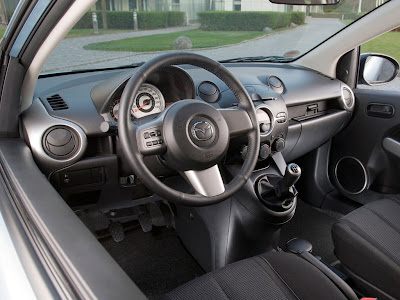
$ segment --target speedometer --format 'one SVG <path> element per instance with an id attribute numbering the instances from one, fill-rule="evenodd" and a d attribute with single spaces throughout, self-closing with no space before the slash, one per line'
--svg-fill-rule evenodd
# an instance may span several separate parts
<path id="1" fill-rule="evenodd" d="M 163 96 L 159 89 L 153 85 L 145 83 L 141 86 L 136 97 L 132 107 L 132 116 L 135 118 L 140 118 L 152 114 L 159 113 L 164 110 L 165 106 L 165 101 Z"/>

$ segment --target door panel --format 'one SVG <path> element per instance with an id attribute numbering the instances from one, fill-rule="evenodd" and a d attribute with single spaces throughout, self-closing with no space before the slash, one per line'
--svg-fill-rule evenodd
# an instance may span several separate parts
<path id="1" fill-rule="evenodd" d="M 345 129 L 333 138 L 330 161 L 329 172 L 332 181 L 343 194 L 363 204 L 368 198 L 368 201 L 380 196 L 373 193 L 400 194 L 400 182 L 399 178 L 400 164 L 400 91 L 390 91 L 366 89 L 355 89 L 354 93 L 356 98 L 356 106 L 352 119 Z M 364 173 L 366 178 L 365 189 L 359 193 L 358 187 L 364 187 Z M 372 194 L 376 197 L 362 197 Z"/>

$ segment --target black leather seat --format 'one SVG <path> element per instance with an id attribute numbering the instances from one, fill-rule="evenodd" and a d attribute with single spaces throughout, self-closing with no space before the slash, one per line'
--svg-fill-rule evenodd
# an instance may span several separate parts
<path id="1" fill-rule="evenodd" d="M 225 300 L 230 299 L 234 300 L 281 299 L 315 299 L 334 300 L 347 299 L 337 287 L 317 268 L 303 259 L 293 254 L 281 252 L 272 252 L 237 262 L 202 276 L 186 284 L 163 296 L 161 299 L 166 300 L 204 300 L 211 299 L 216 300 L 221 299 Z"/>
<path id="2" fill-rule="evenodd" d="M 354 279 L 357 284 L 359 289 L 366 291 L 368 295 L 377 297 L 380 299 L 400 299 L 400 201 L 394 198 L 388 198 L 370 203 L 352 212 L 344 217 L 335 224 L 332 229 L 332 234 L 335 247 L 335 253 L 345 267 L 347 272 Z"/>

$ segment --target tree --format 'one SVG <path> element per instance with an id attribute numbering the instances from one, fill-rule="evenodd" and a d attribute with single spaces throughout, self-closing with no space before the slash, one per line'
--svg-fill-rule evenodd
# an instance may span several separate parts
<path id="1" fill-rule="evenodd" d="M 108 29 L 107 19 L 106 12 L 106 4 L 105 0 L 101 0 L 102 19 L 103 29 L 106 30 Z"/>

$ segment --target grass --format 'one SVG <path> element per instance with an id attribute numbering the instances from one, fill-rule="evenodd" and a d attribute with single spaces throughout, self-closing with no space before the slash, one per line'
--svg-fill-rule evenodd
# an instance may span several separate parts
<path id="1" fill-rule="evenodd" d="M 6 29 L 7 28 L 0 28 L 0 38 L 2 38 Z"/>
<path id="2" fill-rule="evenodd" d="M 67 38 L 80 37 L 90 36 L 94 35 L 93 30 L 94 29 L 73 29 L 67 34 Z M 122 33 L 126 32 L 130 32 L 133 30 L 107 30 L 99 29 L 99 35 L 106 34 Z"/>
<path id="3" fill-rule="evenodd" d="M 142 52 L 154 51 L 173 50 L 173 43 L 176 38 L 180 36 L 185 36 L 191 39 L 194 48 L 207 48 L 232 44 L 235 44 L 247 40 L 266 35 L 266 32 L 252 31 L 213 31 L 191 30 L 180 32 L 139 37 L 119 40 L 115 41 L 92 44 L 85 46 L 84 49 L 89 50 L 123 51 Z"/>
<path id="4" fill-rule="evenodd" d="M 93 29 L 72 29 L 67 35 L 66 37 L 68 38 L 79 37 L 91 36 L 95 34 L 93 34 Z M 105 30 L 99 29 L 99 35 L 104 34 L 110 34 L 119 33 L 130 32 L 133 30 Z M 0 28 L 0 38 L 3 37 L 5 30 L 5 28 Z"/>
<path id="5" fill-rule="evenodd" d="M 374 53 L 378 53 L 385 54 L 391 56 L 400 62 L 400 32 L 388 32 L 362 45 L 361 50 L 362 53 L 370 52 Z"/>

